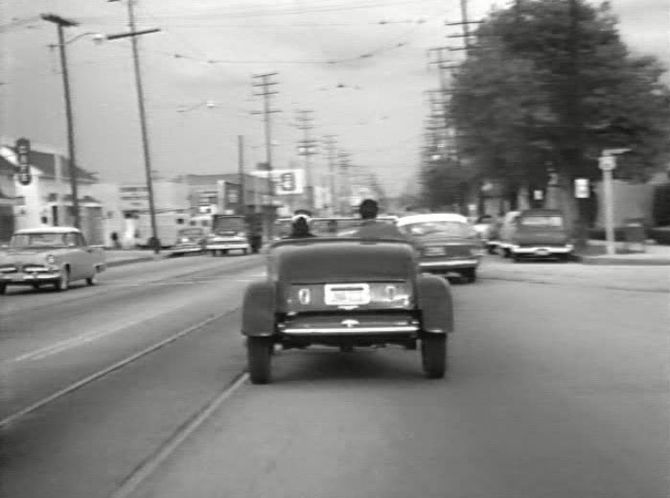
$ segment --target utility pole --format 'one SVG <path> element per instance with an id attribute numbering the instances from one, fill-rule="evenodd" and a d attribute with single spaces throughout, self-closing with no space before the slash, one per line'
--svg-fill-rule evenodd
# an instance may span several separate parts
<path id="1" fill-rule="evenodd" d="M 238 198 L 239 206 L 240 206 L 238 214 L 242 215 L 246 215 L 245 184 L 246 184 L 245 179 L 244 152 L 244 138 L 242 135 L 238 135 L 238 164 L 239 186 L 240 189 Z"/>
<path id="2" fill-rule="evenodd" d="M 310 157 L 316 154 L 315 149 L 316 141 L 311 138 L 310 131 L 314 128 L 313 121 L 312 110 L 298 110 L 297 123 L 297 128 L 304 132 L 303 139 L 299 142 L 298 149 L 298 154 L 304 157 L 306 184 L 307 202 L 309 211 L 314 210 L 314 188 L 313 173 L 311 170 Z"/>
<path id="3" fill-rule="evenodd" d="M 468 9 L 467 0 L 460 0 L 461 11 L 462 25 L 464 40 L 465 48 L 468 49 L 470 45 L 469 40 L 469 28 L 468 13 Z"/>
<path id="4" fill-rule="evenodd" d="M 335 135 L 326 135 L 324 138 L 324 143 L 327 153 L 328 167 L 330 183 L 330 196 L 331 214 L 334 215 L 339 211 L 337 204 L 338 195 L 337 194 L 337 185 L 335 167 L 335 153 L 337 141 Z"/>
<path id="5" fill-rule="evenodd" d="M 340 210 L 344 216 L 349 216 L 351 209 L 349 202 L 351 195 L 351 185 L 349 176 L 350 162 L 350 154 L 344 151 L 338 151 L 338 162 L 340 173 L 342 180 L 340 183 L 340 188 L 341 192 L 340 198 L 344 199 L 342 203 L 345 206 Z"/>
<path id="6" fill-rule="evenodd" d="M 270 205 L 273 205 L 274 191 L 272 173 L 273 168 L 272 159 L 271 128 L 271 114 L 281 112 L 277 110 L 271 110 L 270 105 L 270 97 L 279 93 L 270 89 L 279 83 L 270 80 L 279 73 L 269 73 L 254 75 L 253 78 L 259 80 L 258 84 L 253 82 L 253 86 L 260 89 L 255 95 L 263 97 L 264 106 L 263 111 L 253 111 L 252 114 L 263 114 L 265 129 L 266 161 L 266 165 L 268 173 L 268 188 L 270 199 Z"/>
<path id="7" fill-rule="evenodd" d="M 134 6 L 135 0 L 127 0 L 128 14 L 128 19 L 130 31 L 131 32 L 111 35 L 104 37 L 108 40 L 130 37 L 132 50 L 136 90 L 139 113 L 143 153 L 148 200 L 152 234 L 151 243 L 156 254 L 159 254 L 161 246 L 157 231 L 156 217 L 153 188 L 151 160 L 148 133 L 144 96 L 141 76 L 139 52 L 138 47 L 137 37 L 142 35 L 160 31 L 160 29 L 155 29 L 137 30 L 135 17 Z M 107 0 L 111 3 L 119 0 Z"/>
<path id="8" fill-rule="evenodd" d="M 58 45 L 59 49 L 64 91 L 66 118 L 68 151 L 69 161 L 68 161 L 72 201 L 73 217 L 73 223 L 76 228 L 81 228 L 78 196 L 76 156 L 74 136 L 72 107 L 71 102 L 69 78 L 66 50 L 66 43 L 64 39 L 64 28 L 69 27 L 77 26 L 78 23 L 53 14 L 42 14 L 41 18 L 46 21 L 56 24 L 58 35 Z"/>

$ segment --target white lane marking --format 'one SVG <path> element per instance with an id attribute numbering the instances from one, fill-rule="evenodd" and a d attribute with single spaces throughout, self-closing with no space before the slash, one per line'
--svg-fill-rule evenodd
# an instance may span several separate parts
<path id="1" fill-rule="evenodd" d="M 92 341 L 121 331 L 137 325 L 165 314 L 165 309 L 150 315 L 145 315 L 141 318 L 119 323 L 117 322 L 114 327 L 85 333 L 24 354 L 10 360 L 12 362 L 19 362 L 29 360 L 39 360 L 75 347 L 83 345 Z"/>
<path id="2" fill-rule="evenodd" d="M 125 479 L 121 486 L 108 498 L 129 498 L 149 476 L 153 474 L 162 463 L 173 454 L 182 443 L 189 437 L 233 394 L 248 380 L 248 373 L 243 373 L 239 378 L 196 413 L 184 427 L 179 429 L 152 455 Z"/>
<path id="3" fill-rule="evenodd" d="M 0 428 L 5 426 L 59 398 L 75 391 L 86 385 L 147 355 L 191 333 L 220 318 L 236 311 L 236 309 L 214 315 L 163 340 L 111 365 L 88 376 L 16 412 L 0 421 Z"/>

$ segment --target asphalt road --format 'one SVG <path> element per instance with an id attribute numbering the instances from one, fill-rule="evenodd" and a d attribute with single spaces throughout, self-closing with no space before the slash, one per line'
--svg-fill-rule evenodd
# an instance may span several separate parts
<path id="1" fill-rule="evenodd" d="M 259 257 L 247 258 L 191 258 L 139 264 L 110 270 L 95 288 L 80 287 L 63 294 L 45 291 L 5 296 L 0 347 L 3 386 L 1 415 L 2 471 L 0 495 L 15 497 L 67 496 L 72 497 L 122 496 L 145 497 L 409 497 L 667 497 L 670 462 L 668 365 L 670 309 L 667 270 L 657 268 L 590 267 L 573 264 L 515 264 L 492 257 L 485 261 L 478 284 L 454 285 L 457 331 L 450 339 L 448 378 L 435 381 L 422 378 L 418 352 L 392 348 L 342 353 L 324 350 L 279 352 L 274 358 L 274 384 L 254 387 L 239 377 L 245 366 L 237 309 L 245 283 L 262 272 Z M 145 352 L 142 356 L 23 415 L 10 418 L 98 372 Z"/>

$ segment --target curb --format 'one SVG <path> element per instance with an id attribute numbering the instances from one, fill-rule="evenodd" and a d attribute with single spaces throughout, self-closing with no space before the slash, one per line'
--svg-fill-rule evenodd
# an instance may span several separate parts
<path id="1" fill-rule="evenodd" d="M 118 260 L 114 261 L 106 262 L 105 264 L 107 268 L 120 266 L 142 262 L 153 261 L 157 261 L 165 258 L 164 256 L 160 256 L 156 257 L 152 255 L 153 256 L 144 256 L 135 258 Z"/>
<path id="2" fill-rule="evenodd" d="M 585 256 L 575 255 L 573 260 L 579 263 L 590 265 L 609 265 L 632 266 L 670 266 L 670 259 L 666 258 L 656 258 L 652 257 L 645 259 L 639 259 L 620 257 L 594 256 Z"/>

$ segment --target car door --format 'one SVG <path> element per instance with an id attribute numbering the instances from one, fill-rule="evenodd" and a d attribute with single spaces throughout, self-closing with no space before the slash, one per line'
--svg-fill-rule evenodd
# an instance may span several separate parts
<path id="1" fill-rule="evenodd" d="M 65 239 L 67 248 L 66 251 L 65 258 L 70 268 L 70 280 L 77 280 L 87 277 L 87 267 L 90 266 L 91 260 L 90 254 L 88 253 L 83 237 L 79 234 L 74 232 L 66 234 Z"/>

